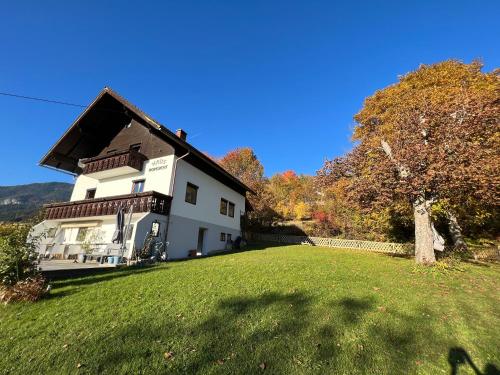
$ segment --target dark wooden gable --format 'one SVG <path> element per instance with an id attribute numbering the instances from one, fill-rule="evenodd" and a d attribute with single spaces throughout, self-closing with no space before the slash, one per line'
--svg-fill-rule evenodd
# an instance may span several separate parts
<path id="1" fill-rule="evenodd" d="M 157 135 L 152 133 L 148 127 L 134 119 L 132 119 L 130 123 L 125 125 L 116 136 L 112 138 L 108 145 L 100 152 L 99 156 L 103 156 L 112 152 L 124 150 L 136 145 L 140 148 L 140 152 L 149 159 L 157 158 L 163 156 L 174 154 L 174 148 L 171 146 Z"/>
<path id="2" fill-rule="evenodd" d="M 114 150 L 124 150 L 135 144 L 141 144 L 141 152 L 149 158 L 155 158 L 173 153 L 173 147 L 152 131 L 136 113 L 131 111 L 112 95 L 105 90 L 74 123 L 42 160 L 40 164 L 76 174 L 82 173 L 78 164 L 79 160 L 102 155 Z"/>

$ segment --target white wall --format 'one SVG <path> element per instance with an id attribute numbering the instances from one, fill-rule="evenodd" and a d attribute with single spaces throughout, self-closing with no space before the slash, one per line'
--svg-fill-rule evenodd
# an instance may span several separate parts
<path id="1" fill-rule="evenodd" d="M 165 194 L 169 194 L 169 188 L 173 170 L 174 155 L 170 155 L 149 160 L 144 163 L 142 172 L 134 173 L 110 178 L 99 180 L 81 174 L 76 180 L 71 199 L 72 201 L 85 199 L 86 190 L 96 188 L 96 198 L 127 194 L 131 194 L 132 182 L 135 180 L 145 179 L 144 192 L 150 191 L 154 191 Z"/>
<path id="2" fill-rule="evenodd" d="M 245 197 L 183 160 L 178 160 L 171 211 L 171 215 L 174 215 L 205 222 L 224 227 L 240 230 L 240 215 L 245 211 Z M 184 201 L 185 197 L 187 182 L 191 183 L 198 186 L 198 192 L 196 205 Z M 234 218 L 220 213 L 220 203 L 221 197 L 235 204 Z M 193 236 L 198 236 L 196 232 Z"/>

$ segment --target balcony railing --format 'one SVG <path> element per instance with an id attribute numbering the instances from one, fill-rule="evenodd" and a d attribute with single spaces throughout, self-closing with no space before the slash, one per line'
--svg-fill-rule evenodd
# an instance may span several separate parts
<path id="1" fill-rule="evenodd" d="M 90 174 L 105 171 L 122 167 L 129 167 L 137 171 L 141 171 L 145 160 L 147 160 L 146 156 L 137 151 L 129 149 L 127 150 L 115 152 L 111 154 L 90 158 L 82 160 L 82 163 L 84 163 L 83 174 Z"/>
<path id="2" fill-rule="evenodd" d="M 154 191 L 149 192 L 130 194 L 110 197 L 91 199 L 77 201 L 49 204 L 44 206 L 45 212 L 44 217 L 48 220 L 52 220 L 98 216 L 114 215 L 117 213 L 120 206 L 128 213 L 131 206 L 133 206 L 133 213 L 150 212 L 165 215 L 169 215 L 171 201 L 172 197 Z"/>

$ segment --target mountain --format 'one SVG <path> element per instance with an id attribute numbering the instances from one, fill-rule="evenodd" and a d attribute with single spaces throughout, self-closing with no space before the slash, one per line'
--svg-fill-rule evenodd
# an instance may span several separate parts
<path id="1" fill-rule="evenodd" d="M 68 183 L 53 182 L 47 183 L 36 183 L 24 185 L 8 186 L 0 186 L 0 222 L 5 221 L 21 221 L 26 219 L 34 214 L 46 203 L 64 201 L 69 201 L 73 187 L 73 185 Z"/>

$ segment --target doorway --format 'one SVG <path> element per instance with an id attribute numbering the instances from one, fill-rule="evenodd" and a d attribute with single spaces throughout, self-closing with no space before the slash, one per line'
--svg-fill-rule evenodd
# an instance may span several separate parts
<path id="1" fill-rule="evenodd" d="M 69 245 L 65 245 L 64 248 L 62 259 L 68 259 L 70 247 Z"/>
<path id="2" fill-rule="evenodd" d="M 198 236 L 197 249 L 197 255 L 203 255 L 204 251 L 205 234 L 207 230 L 206 228 L 199 228 Z"/>

